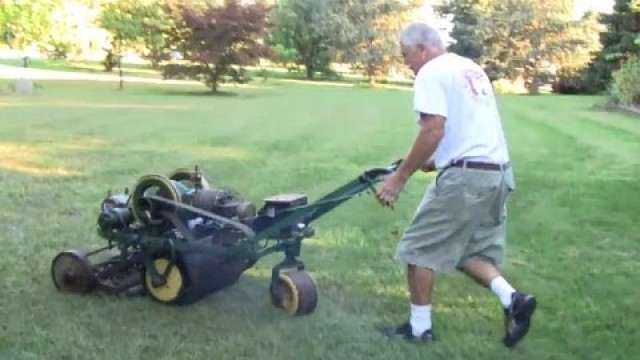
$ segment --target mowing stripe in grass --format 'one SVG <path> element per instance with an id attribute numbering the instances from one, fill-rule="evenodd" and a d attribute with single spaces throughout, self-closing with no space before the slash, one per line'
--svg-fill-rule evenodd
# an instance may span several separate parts
<path id="1" fill-rule="evenodd" d="M 0 108 L 1 153 L 0 176 L 4 191 L 0 204 L 0 244 L 4 251 L 0 263 L 0 319 L 0 358 L 21 359 L 61 358 L 67 359 L 178 358 L 182 359 L 227 358 L 295 359 L 483 358 L 500 359 L 522 358 L 603 359 L 629 358 L 637 349 L 639 311 L 637 306 L 640 245 L 636 215 L 639 211 L 636 161 L 638 128 L 627 118 L 589 111 L 594 97 L 499 97 L 518 186 L 509 203 L 508 257 L 505 273 L 518 288 L 537 294 L 540 304 L 531 334 L 515 352 L 501 346 L 502 312 L 494 296 L 460 274 L 436 277 L 433 319 L 440 341 L 430 346 L 383 341 L 374 327 L 404 322 L 409 308 L 403 268 L 393 260 L 393 250 L 432 175 L 417 174 L 407 185 L 394 210 L 382 209 L 371 195 L 355 198 L 315 223 L 317 234 L 303 245 L 302 258 L 320 286 L 320 306 L 310 318 L 289 318 L 267 304 L 270 267 L 282 258 L 279 254 L 261 260 L 234 286 L 185 309 L 160 306 L 147 300 L 63 295 L 54 290 L 48 274 L 51 258 L 66 248 L 92 249 L 105 244 L 95 234 L 96 209 L 108 188 L 131 187 L 138 176 L 150 171 L 167 172 L 178 166 L 201 165 L 217 186 L 230 186 L 259 205 L 263 197 L 280 192 L 302 191 L 313 199 L 347 181 L 369 166 L 380 165 L 406 152 L 416 130 L 410 109 L 410 92 L 271 84 L 265 89 L 237 89 L 238 96 L 197 96 L 197 87 L 169 87 L 127 84 L 124 92 L 117 91 L 117 84 L 47 83 L 35 97 L 16 99 L 25 106 Z M 59 168 L 78 171 L 80 175 L 38 174 L 6 166 L 8 161 L 48 170 Z M 86 104 L 120 104 L 124 107 L 64 107 L 45 104 L 75 102 Z M 158 110 L 141 109 L 158 103 Z M 29 108 L 30 102 L 39 102 L 42 106 Z M 629 130 L 629 135 L 620 134 L 618 128 Z M 612 129 L 600 127 L 609 121 Z"/>

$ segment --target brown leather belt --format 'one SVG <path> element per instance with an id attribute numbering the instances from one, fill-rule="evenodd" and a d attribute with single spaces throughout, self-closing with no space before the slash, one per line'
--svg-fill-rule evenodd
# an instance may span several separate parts
<path id="1" fill-rule="evenodd" d="M 488 170 L 493 171 L 498 171 L 507 169 L 510 165 L 510 163 L 501 164 L 482 162 L 463 160 L 459 160 L 450 164 L 450 166 L 455 167 L 463 168 L 464 167 L 472 169 Z"/>

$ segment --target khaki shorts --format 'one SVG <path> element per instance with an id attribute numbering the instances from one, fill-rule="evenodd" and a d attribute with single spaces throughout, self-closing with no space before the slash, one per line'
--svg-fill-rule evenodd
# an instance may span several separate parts
<path id="1" fill-rule="evenodd" d="M 493 263 L 496 267 L 501 268 L 505 257 L 506 233 L 506 200 L 515 187 L 511 167 L 503 171 L 478 170 L 467 168 L 450 167 L 446 169 L 428 186 L 421 202 L 416 211 L 397 248 L 396 259 L 405 263 L 428 268 L 438 272 L 450 272 L 458 269 L 468 257 L 479 256 Z"/>

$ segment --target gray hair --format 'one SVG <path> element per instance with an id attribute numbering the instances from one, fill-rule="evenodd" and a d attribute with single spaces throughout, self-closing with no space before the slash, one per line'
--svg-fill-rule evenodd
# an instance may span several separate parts
<path id="1" fill-rule="evenodd" d="M 410 47 L 414 47 L 418 45 L 426 45 L 440 50 L 446 48 L 438 30 L 424 23 L 419 22 L 415 22 L 408 25 L 399 33 L 398 38 L 400 44 Z"/>

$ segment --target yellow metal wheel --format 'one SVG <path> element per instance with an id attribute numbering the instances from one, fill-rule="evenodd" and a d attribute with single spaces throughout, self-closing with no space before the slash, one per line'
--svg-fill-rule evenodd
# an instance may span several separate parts
<path id="1" fill-rule="evenodd" d="M 284 310 L 287 314 L 296 316 L 307 315 L 313 312 L 317 306 L 318 296 L 317 286 L 314 279 L 305 271 L 281 272 L 276 284 L 272 283 L 270 289 L 271 300 L 274 305 Z"/>
<path id="2" fill-rule="evenodd" d="M 145 271 L 145 287 L 151 297 L 155 300 L 164 303 L 173 303 L 181 296 L 184 285 L 184 278 L 183 274 L 178 266 L 174 264 L 167 277 L 165 284 L 157 287 L 153 285 L 150 273 L 149 271 Z M 163 274 L 169 264 L 169 260 L 165 258 L 158 258 L 153 261 L 153 265 L 159 274 Z"/>
<path id="3" fill-rule="evenodd" d="M 182 168 L 178 168 L 169 174 L 169 179 L 180 182 L 184 181 L 188 182 L 190 186 L 194 187 L 197 179 L 197 173 L 194 169 Z M 210 186 L 205 176 L 201 172 L 201 182 L 203 189 L 210 189 Z"/>
<path id="4" fill-rule="evenodd" d="M 162 175 L 154 174 L 149 174 L 140 177 L 134 187 L 132 194 L 130 198 L 130 202 L 133 214 L 136 220 L 142 223 L 149 223 L 155 220 L 155 215 L 156 209 L 153 209 L 152 203 L 144 200 L 144 196 L 153 195 L 175 202 L 181 202 L 181 196 L 168 178 Z"/>

